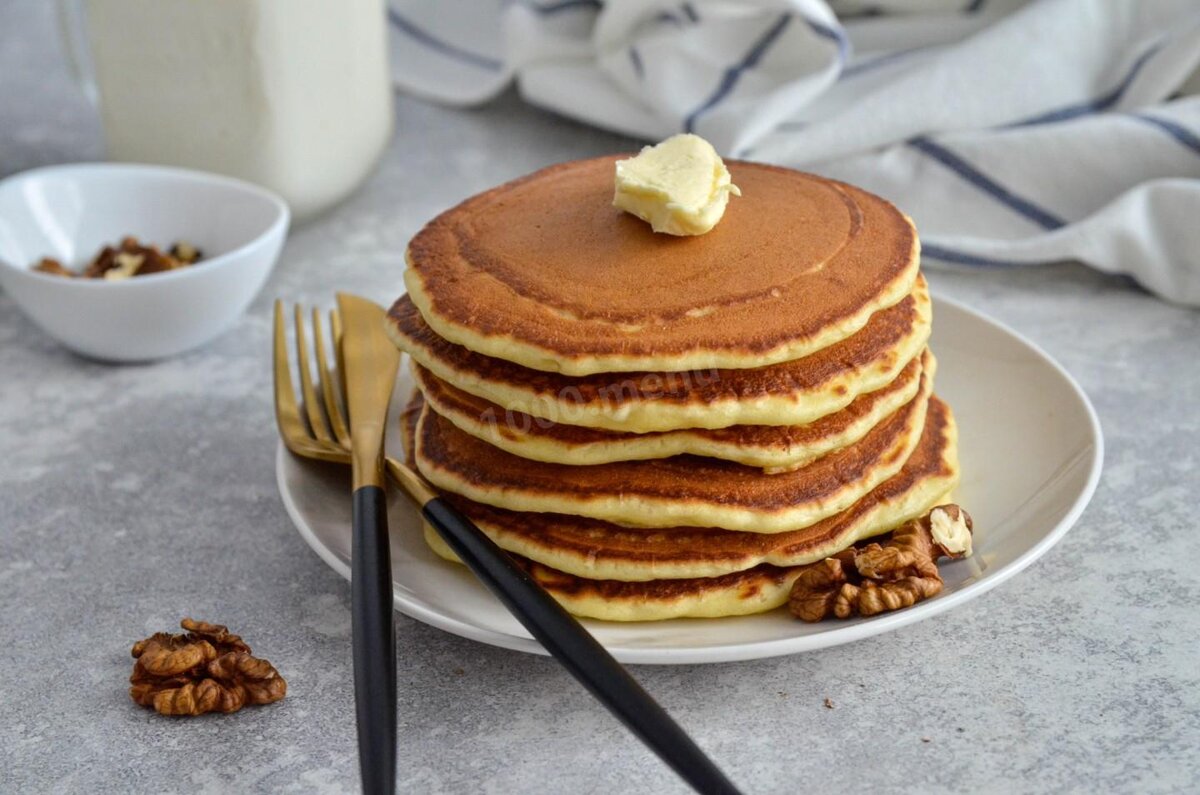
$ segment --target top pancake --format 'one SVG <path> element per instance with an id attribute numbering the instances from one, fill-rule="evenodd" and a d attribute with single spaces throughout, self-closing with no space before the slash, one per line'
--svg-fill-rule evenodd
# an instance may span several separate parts
<path id="1" fill-rule="evenodd" d="M 876 311 L 897 303 L 911 292 L 918 268 L 918 240 L 910 221 L 888 202 L 857 188 L 788 169 L 738 161 L 727 163 L 743 197 L 732 200 L 722 221 L 708 234 L 686 238 L 653 233 L 647 224 L 611 206 L 616 155 L 554 166 L 476 196 L 436 217 L 410 242 L 405 285 L 426 323 L 445 339 L 477 352 L 535 369 L 574 375 L 615 372 L 759 367 L 806 356 L 856 333 Z"/>

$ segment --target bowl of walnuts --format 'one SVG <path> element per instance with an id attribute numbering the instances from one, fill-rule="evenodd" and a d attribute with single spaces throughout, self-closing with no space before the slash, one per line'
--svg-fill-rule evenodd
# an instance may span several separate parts
<path id="1" fill-rule="evenodd" d="M 204 344 L 231 327 L 260 291 L 277 259 L 287 232 L 290 214 L 284 201 L 269 191 L 239 180 L 190 170 L 134 164 L 73 164 L 34 169 L 0 181 L 0 285 L 34 324 L 72 350 L 90 358 L 124 362 L 147 361 L 175 355 Z"/>

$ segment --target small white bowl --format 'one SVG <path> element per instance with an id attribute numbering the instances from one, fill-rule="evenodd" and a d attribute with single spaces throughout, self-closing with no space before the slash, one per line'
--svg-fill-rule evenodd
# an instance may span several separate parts
<path id="1" fill-rule="evenodd" d="M 174 355 L 208 342 L 234 324 L 263 286 L 278 256 L 287 232 L 290 214 L 285 202 L 269 191 L 235 179 L 184 169 L 128 164 L 71 164 L 31 170 L 0 181 L 0 285 L 34 323 L 67 347 L 86 356 L 113 361 L 145 361 Z M 180 239 L 199 247 L 205 257 L 195 266 L 113 282 L 97 279 L 73 279 L 41 273 L 30 268 L 43 257 L 53 257 L 72 269 L 81 267 L 106 244 L 116 244 L 127 234 L 165 249 Z"/>

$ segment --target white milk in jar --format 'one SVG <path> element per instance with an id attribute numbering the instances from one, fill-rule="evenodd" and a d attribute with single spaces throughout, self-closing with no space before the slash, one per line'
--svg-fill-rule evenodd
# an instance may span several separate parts
<path id="1" fill-rule="evenodd" d="M 227 174 L 255 182 L 283 195 L 299 220 L 313 216 L 345 197 L 368 176 L 391 134 L 392 113 L 384 0 L 85 0 L 86 29 L 109 156 L 115 160 L 171 164 Z"/>

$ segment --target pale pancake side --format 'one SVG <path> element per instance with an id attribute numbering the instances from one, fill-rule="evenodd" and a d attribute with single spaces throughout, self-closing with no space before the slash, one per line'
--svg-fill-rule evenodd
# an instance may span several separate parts
<path id="1" fill-rule="evenodd" d="M 786 604 L 793 583 L 800 572 L 800 567 L 785 569 L 765 564 L 755 568 L 713 578 L 662 580 L 643 582 L 625 582 L 614 580 L 593 580 L 573 576 L 523 558 L 516 558 L 535 580 L 569 612 L 580 617 L 622 622 L 651 621 L 685 618 L 719 618 L 767 612 Z M 425 541 L 434 552 L 448 561 L 458 562 L 453 552 L 427 523 L 424 528 Z"/>
<path id="2" fill-rule="evenodd" d="M 414 237 L 407 251 L 406 286 L 427 322 L 444 338 L 480 353 L 536 369 L 578 375 L 615 372 L 757 367 L 803 357 L 858 332 L 873 313 L 896 303 L 910 292 L 919 265 L 919 242 L 910 220 L 888 202 L 853 186 L 775 166 L 733 161 L 728 164 L 743 196 L 730 204 L 720 225 L 705 235 L 683 238 L 653 233 L 646 224 L 611 207 L 615 156 L 557 165 L 473 197 L 435 218 Z"/>
<path id="3" fill-rule="evenodd" d="M 847 407 L 807 425 L 787 426 L 740 425 L 722 429 L 692 429 L 634 434 L 555 423 L 502 407 L 453 387 L 414 362 L 412 368 L 418 386 L 433 409 L 467 433 L 524 459 L 568 465 L 592 465 L 623 461 L 658 459 L 687 454 L 717 458 L 764 469 L 768 473 L 785 472 L 804 466 L 826 454 L 857 442 L 883 419 L 910 401 L 917 394 L 922 373 L 934 374 L 937 362 L 927 348 L 922 356 L 909 362 L 893 382 L 878 390 L 860 395 Z"/>
<path id="4" fill-rule="evenodd" d="M 922 376 L 919 394 L 854 444 L 834 452 L 799 470 L 772 475 L 731 462 L 695 456 L 576 467 L 526 460 L 464 433 L 426 405 L 418 422 L 415 459 L 422 475 L 437 487 L 475 501 L 515 511 L 548 512 L 584 516 L 631 526 L 650 527 L 699 526 L 759 533 L 780 533 L 805 527 L 842 510 L 901 469 L 921 437 L 932 384 Z"/>
<path id="5" fill-rule="evenodd" d="M 576 377 L 538 371 L 479 354 L 441 338 L 424 321 L 412 303 L 402 298 L 390 311 L 385 329 L 394 342 L 434 375 L 461 390 L 501 406 L 552 422 L 636 433 L 694 428 L 716 429 L 739 425 L 804 425 L 845 408 L 859 395 L 886 387 L 923 350 L 931 330 L 931 303 L 923 277 L 919 277 L 911 295 L 892 307 L 876 313 L 858 333 L 802 359 L 752 369 L 606 374 Z"/>

